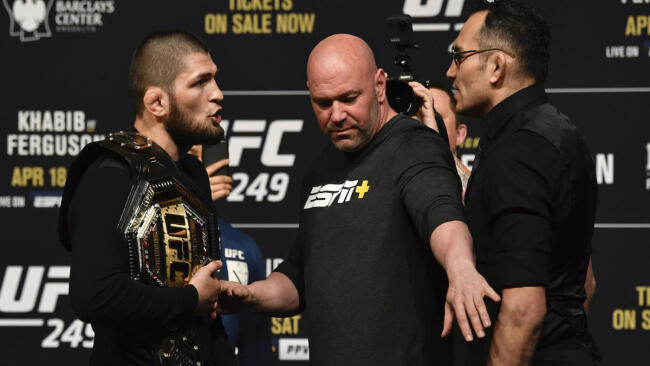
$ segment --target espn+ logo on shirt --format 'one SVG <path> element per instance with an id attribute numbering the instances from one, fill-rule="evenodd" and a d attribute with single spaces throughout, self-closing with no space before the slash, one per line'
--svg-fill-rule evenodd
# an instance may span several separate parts
<path id="1" fill-rule="evenodd" d="M 343 183 L 339 184 L 329 184 L 312 187 L 303 209 L 329 207 L 336 202 L 339 204 L 348 202 L 354 197 L 362 200 L 371 188 L 367 180 L 363 180 L 361 184 L 359 184 L 359 180 L 347 180 Z"/>

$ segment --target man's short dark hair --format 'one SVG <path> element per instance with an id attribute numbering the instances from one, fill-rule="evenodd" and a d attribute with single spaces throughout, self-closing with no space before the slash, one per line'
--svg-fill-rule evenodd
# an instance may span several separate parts
<path id="1" fill-rule="evenodd" d="M 527 76 L 533 76 L 537 83 L 542 83 L 546 78 L 550 56 L 549 44 L 550 40 L 550 29 L 543 17 L 533 8 L 515 0 L 495 0 L 491 3 L 483 0 L 479 10 L 487 10 L 487 14 L 484 25 L 478 35 L 478 41 L 480 48 L 486 48 L 497 47 L 514 53 L 523 73 Z"/>
<path id="2" fill-rule="evenodd" d="M 183 71 L 183 57 L 191 53 L 209 53 L 207 46 L 195 36 L 188 32 L 177 30 L 167 30 L 153 33 L 147 36 L 136 48 L 132 57 L 129 73 L 129 87 L 135 108 L 136 115 L 141 116 L 144 109 L 143 97 L 147 88 L 153 86 L 159 87 L 171 94 L 173 83 L 179 73 Z"/>

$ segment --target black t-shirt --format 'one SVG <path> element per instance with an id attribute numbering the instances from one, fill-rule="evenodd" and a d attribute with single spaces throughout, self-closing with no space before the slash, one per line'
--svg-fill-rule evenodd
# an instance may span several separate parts
<path id="1" fill-rule="evenodd" d="M 570 324 L 553 308 L 560 305 L 581 322 L 585 320 L 581 304 L 585 301 L 584 283 L 590 254 L 597 195 L 597 188 L 592 157 L 576 127 L 554 107 L 548 103 L 543 88 L 533 85 L 514 94 L 495 107 L 483 123 L 484 132 L 479 145 L 481 149 L 470 178 L 465 198 L 468 222 L 477 255 L 477 268 L 496 290 L 527 286 L 542 286 L 546 288 L 547 313 L 537 351 L 549 345 L 568 339 L 578 345 Z M 480 356 L 475 361 L 475 365 L 484 365 L 491 334 L 490 328 L 485 339 L 474 343 L 484 349 L 470 353 Z M 491 319 L 497 319 L 498 305 L 490 304 Z"/>
<path id="2" fill-rule="evenodd" d="M 450 343 L 440 338 L 447 281 L 443 270 L 435 260 L 429 243 L 431 234 L 438 225 L 453 220 L 464 221 L 461 199 L 461 187 L 448 146 L 433 130 L 403 115 L 398 115 L 386 123 L 362 151 L 352 154 L 342 153 L 330 144 L 315 162 L 313 170 L 305 177 L 299 230 L 295 244 L 289 256 L 276 270 L 289 276 L 299 290 L 301 306 L 309 311 L 310 359 L 313 365 L 447 365 L 451 363 Z"/>
<path id="3" fill-rule="evenodd" d="M 192 285 L 179 288 L 158 288 L 129 279 L 128 271 L 128 254 L 126 246 L 117 233 L 117 226 L 132 184 L 129 167 L 126 162 L 106 156 L 100 156 L 86 170 L 71 201 L 67 214 L 72 250 L 72 260 L 70 282 L 70 299 L 73 309 L 80 319 L 91 323 L 95 332 L 94 346 L 90 361 L 91 365 L 153 365 L 150 341 L 166 326 L 179 321 L 194 322 L 202 334 L 201 349 L 209 354 L 210 364 L 229 365 L 235 364 L 232 350 L 228 345 L 220 320 L 213 322 L 207 317 L 192 317 L 198 301 L 198 293 Z M 181 171 L 181 181 L 192 193 L 209 197 L 209 189 L 205 170 L 197 159 L 188 156 L 178 164 Z"/>

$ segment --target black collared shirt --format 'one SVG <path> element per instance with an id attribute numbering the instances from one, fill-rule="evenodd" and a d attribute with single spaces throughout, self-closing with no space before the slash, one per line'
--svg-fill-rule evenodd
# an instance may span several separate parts
<path id="1" fill-rule="evenodd" d="M 592 157 L 576 127 L 554 107 L 548 103 L 542 86 L 533 85 L 517 92 L 493 108 L 483 123 L 484 132 L 480 142 L 480 152 L 469 182 L 465 198 L 468 224 L 472 235 L 477 256 L 477 267 L 492 286 L 500 292 L 505 288 L 529 286 L 545 286 L 548 303 L 572 303 L 578 308 L 585 298 L 584 283 L 590 252 L 597 196 L 597 188 Z M 540 346 L 547 335 L 548 311 Z M 491 318 L 496 320 L 497 306 L 491 309 Z"/>

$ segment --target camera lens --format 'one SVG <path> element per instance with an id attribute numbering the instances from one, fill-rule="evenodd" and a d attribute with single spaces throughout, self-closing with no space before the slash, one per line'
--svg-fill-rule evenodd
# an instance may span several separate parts
<path id="1" fill-rule="evenodd" d="M 422 102 L 420 98 L 416 96 L 411 87 L 405 82 L 398 80 L 388 80 L 386 91 L 389 105 L 397 112 L 410 116 L 414 115 L 418 111 L 421 106 Z"/>

